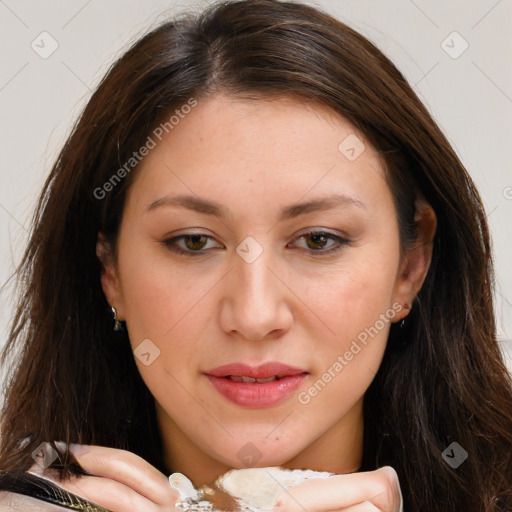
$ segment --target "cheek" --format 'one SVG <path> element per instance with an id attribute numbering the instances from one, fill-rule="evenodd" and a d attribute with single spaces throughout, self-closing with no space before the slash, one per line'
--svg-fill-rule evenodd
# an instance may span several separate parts
<path id="1" fill-rule="evenodd" d="M 330 271 L 317 282 L 318 287 L 305 286 L 301 292 L 308 300 L 308 305 L 324 320 L 328 330 L 324 328 L 325 336 L 315 338 L 314 365 L 315 375 L 299 402 L 307 406 L 310 412 L 317 407 L 320 415 L 329 410 L 334 417 L 340 414 L 340 408 L 348 408 L 360 399 L 370 384 L 379 368 L 386 345 L 390 327 L 396 313 L 392 306 L 394 288 L 399 257 L 399 251 L 391 246 L 388 250 L 379 252 L 374 249 L 354 251 L 354 261 L 347 259 L 343 268 L 334 272 Z"/>
<path id="2" fill-rule="evenodd" d="M 334 295 L 336 308 L 332 310 L 331 320 L 329 326 L 335 333 L 331 336 L 316 340 L 315 363 L 307 386 L 298 393 L 297 398 L 304 422 L 314 429 L 317 418 L 322 418 L 323 425 L 331 425 L 343 418 L 364 395 L 379 369 L 386 346 L 390 327 L 395 312 L 388 301 L 377 295 L 375 287 L 364 287 L 360 281 L 352 286 L 347 286 L 345 290 Z M 389 295 L 389 289 L 383 286 L 384 296 Z M 359 293 L 357 300 L 349 292 Z"/>
<path id="3" fill-rule="evenodd" d="M 208 325 L 210 312 L 204 307 L 203 300 L 214 286 L 216 281 L 213 275 L 192 276 L 178 265 L 155 259 L 155 251 L 141 247 L 124 252 L 124 258 L 119 261 L 123 296 L 125 297 L 126 321 L 131 343 L 134 350 L 144 339 L 150 339 L 159 349 L 164 359 L 170 358 L 171 353 L 174 360 L 178 359 L 182 362 L 188 362 L 197 351 L 192 340 L 200 338 L 199 334 L 205 329 L 201 326 Z"/>
<path id="4" fill-rule="evenodd" d="M 131 344 L 140 375 L 156 400 L 163 405 L 165 410 L 197 415 L 202 412 L 190 395 L 197 395 L 196 380 L 199 371 L 198 360 L 205 354 L 199 343 L 205 337 L 205 330 L 213 320 L 211 311 L 207 308 L 207 295 L 216 282 L 208 276 L 194 278 L 168 265 L 148 264 L 137 266 L 134 258 L 131 262 L 126 261 L 123 292 L 129 299 L 126 305 L 127 327 Z M 149 358 L 138 357 L 143 345 L 150 354 Z"/>
<path id="5" fill-rule="evenodd" d="M 366 328 L 374 324 L 379 317 L 391 309 L 394 292 L 399 255 L 397 251 L 390 250 L 380 253 L 369 247 L 367 250 L 354 251 L 338 268 L 334 266 L 316 275 L 314 280 L 307 278 L 296 278 L 295 290 L 313 311 L 317 312 L 327 327 L 328 337 L 322 340 L 322 347 L 329 346 L 331 350 L 340 350 Z"/>

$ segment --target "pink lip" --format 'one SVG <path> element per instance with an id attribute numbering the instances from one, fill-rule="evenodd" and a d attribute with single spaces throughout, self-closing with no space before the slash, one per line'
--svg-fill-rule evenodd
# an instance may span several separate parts
<path id="1" fill-rule="evenodd" d="M 269 362 L 257 367 L 253 367 L 240 363 L 228 364 L 205 372 L 206 376 L 220 394 L 237 405 L 253 408 L 267 407 L 278 404 L 286 399 L 297 390 L 308 374 L 305 370 L 276 362 Z M 280 379 L 264 383 L 249 383 L 230 380 L 227 376 L 244 376 L 262 379 L 277 375 Z"/>
<path id="2" fill-rule="evenodd" d="M 265 378 L 273 376 L 283 377 L 307 373 L 306 370 L 277 362 L 268 362 L 256 367 L 255 367 L 242 363 L 233 363 L 221 366 L 203 373 L 217 377 L 236 376 L 245 376 L 255 378 Z"/>

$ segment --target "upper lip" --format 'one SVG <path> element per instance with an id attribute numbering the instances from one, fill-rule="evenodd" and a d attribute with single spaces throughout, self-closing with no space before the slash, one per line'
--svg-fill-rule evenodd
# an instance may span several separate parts
<path id="1" fill-rule="evenodd" d="M 268 362 L 258 366 L 252 366 L 242 363 L 232 363 L 215 368 L 205 372 L 208 375 L 219 377 L 236 376 L 244 376 L 258 379 L 262 379 L 274 376 L 279 377 L 289 376 L 307 373 L 306 370 L 288 365 L 278 362 Z"/>

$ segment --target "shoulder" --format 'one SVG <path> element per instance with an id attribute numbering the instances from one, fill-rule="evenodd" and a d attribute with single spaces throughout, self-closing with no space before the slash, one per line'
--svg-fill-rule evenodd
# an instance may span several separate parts
<path id="1" fill-rule="evenodd" d="M 30 497 L 6 491 L 0 491 L 0 512 L 60 512 L 68 510 L 59 506 L 50 504 Z"/>

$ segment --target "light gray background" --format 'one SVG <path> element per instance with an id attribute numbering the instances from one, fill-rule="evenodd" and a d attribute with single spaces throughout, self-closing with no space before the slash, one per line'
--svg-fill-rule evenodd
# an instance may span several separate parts
<path id="1" fill-rule="evenodd" d="M 485 203 L 492 232 L 496 271 L 496 313 L 499 335 L 508 363 L 512 369 L 512 244 L 510 237 L 512 213 L 512 124 L 511 120 L 512 94 L 511 80 L 512 38 L 510 27 L 512 4 L 510 0 L 318 0 L 308 2 L 321 7 L 366 35 L 400 68 L 439 123 L 475 181 Z M 19 260 L 26 242 L 35 200 L 56 155 L 80 110 L 111 63 L 145 30 L 177 12 L 206 6 L 206 1 L 73 0 L 69 1 L 0 0 L 0 104 L 0 285 L 7 280 Z M 13 295 L 12 285 L 0 294 L 0 348 L 5 342 Z M 42 53 L 50 48 L 50 36 L 40 36 L 47 31 L 59 47 L 45 60 L 31 46 L 32 42 Z M 458 57 L 467 42 L 468 48 Z"/>

